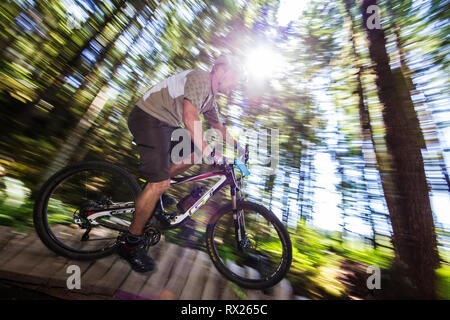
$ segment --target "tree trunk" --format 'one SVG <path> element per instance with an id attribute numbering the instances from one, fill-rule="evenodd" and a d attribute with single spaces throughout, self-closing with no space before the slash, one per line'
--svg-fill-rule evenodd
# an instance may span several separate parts
<path id="1" fill-rule="evenodd" d="M 135 8 L 136 12 L 129 20 L 121 30 L 123 31 L 117 33 L 108 43 L 104 48 L 102 48 L 96 60 L 95 66 L 87 72 L 80 72 L 81 75 L 85 80 L 79 88 L 78 91 L 84 89 L 88 79 L 90 79 L 94 73 L 98 72 L 98 70 L 105 59 L 111 48 L 113 48 L 117 40 L 132 24 L 136 22 L 137 18 L 144 7 L 146 3 L 145 1 L 140 1 L 135 4 Z"/>
<path id="2" fill-rule="evenodd" d="M 417 88 L 412 79 L 414 72 L 413 70 L 409 68 L 407 61 L 406 50 L 404 47 L 404 43 L 402 39 L 400 29 L 395 22 L 396 16 L 392 13 L 391 19 L 393 20 L 392 24 L 394 37 L 399 58 L 402 72 L 405 78 L 408 88 L 412 95 L 421 94 L 424 96 L 424 100 L 416 103 L 416 108 L 421 115 L 420 120 L 427 124 L 427 129 L 435 135 L 433 136 L 429 133 L 426 140 L 423 136 L 423 140 L 424 146 L 428 140 L 428 142 L 441 146 L 440 139 L 438 135 L 438 129 L 431 113 L 426 106 L 428 99 L 427 95 L 419 89 Z M 448 189 L 450 192 L 450 180 L 448 175 L 444 158 L 444 153 L 440 146 L 437 151 L 438 153 L 438 165 L 439 165 Z"/>
<path id="3" fill-rule="evenodd" d="M 367 182 L 365 178 L 365 169 L 369 166 L 376 164 L 377 155 L 375 143 L 373 136 L 373 132 L 371 124 L 369 110 L 365 100 L 362 79 L 364 69 L 361 63 L 361 58 L 357 51 L 357 47 L 355 38 L 356 36 L 355 24 L 353 16 L 351 12 L 352 4 L 351 0 L 344 0 L 345 9 L 349 22 L 350 41 L 352 46 L 352 52 L 356 69 L 357 69 L 356 80 L 356 89 L 354 93 L 357 93 L 358 97 L 358 108 L 360 123 L 360 129 L 362 144 L 362 149 L 364 166 L 363 169 L 362 178 L 367 191 Z M 375 250 L 376 248 L 376 237 L 375 224 L 373 220 L 373 211 L 370 205 L 371 201 L 370 200 L 371 196 L 368 191 L 369 205 L 365 208 L 368 212 L 368 218 L 372 231 L 372 243 Z M 380 180 L 384 181 L 382 175 Z M 379 159 L 380 163 L 383 159 Z"/>
<path id="4" fill-rule="evenodd" d="M 79 162 L 84 160 L 90 149 L 90 145 L 94 147 L 98 145 L 98 141 L 101 140 L 105 141 L 106 139 L 102 136 L 101 132 L 108 124 L 110 115 L 112 114 L 113 108 L 109 108 L 105 113 L 99 120 L 96 126 L 90 128 L 85 135 L 80 143 L 79 147 L 77 149 L 73 158 L 73 162 Z"/>
<path id="5" fill-rule="evenodd" d="M 150 24 L 151 20 L 155 14 L 156 8 L 155 8 L 149 17 L 146 17 L 147 21 L 145 25 L 144 26 L 140 26 L 139 29 L 138 33 L 134 36 L 129 47 L 130 48 L 136 43 L 142 34 L 148 26 Z M 113 77 L 116 71 L 129 56 L 132 53 L 129 49 L 121 58 L 115 62 L 112 68 L 111 73 L 111 77 Z M 74 96 L 77 96 L 85 87 L 90 81 L 91 80 L 91 76 L 93 76 L 93 72 L 92 72 L 87 76 L 86 76 L 80 87 L 75 92 Z M 101 79 L 99 87 L 101 87 L 107 83 L 112 78 L 105 78 Z M 139 17 L 135 17 L 136 21 Z"/>
<path id="6" fill-rule="evenodd" d="M 290 168 L 288 166 L 288 170 L 285 171 L 285 173 L 283 185 L 283 194 L 281 202 L 282 202 L 282 222 L 286 224 L 286 226 L 289 220 L 289 213 L 290 215 L 289 208 L 289 198 L 290 190 L 289 186 L 290 182 L 290 171 L 289 173 Z"/>
<path id="7" fill-rule="evenodd" d="M 387 190 L 389 195 L 386 199 L 389 210 L 393 232 L 393 242 L 395 253 L 395 266 L 410 279 L 417 292 L 417 296 L 423 298 L 435 298 L 435 270 L 439 262 L 434 225 L 420 145 L 416 132 L 410 125 L 406 104 L 411 97 L 399 92 L 399 87 L 390 68 L 383 29 L 370 29 L 368 23 L 369 16 L 368 7 L 377 5 L 377 0 L 363 0 L 361 8 L 363 19 L 363 26 L 366 32 L 370 56 L 375 71 L 378 96 L 382 107 L 382 113 L 385 126 L 387 151 L 390 156 L 392 165 L 391 170 L 393 179 Z"/>
<path id="8" fill-rule="evenodd" d="M 303 144 L 302 146 L 301 153 L 299 162 L 298 167 L 298 177 L 299 181 L 297 187 L 297 193 L 296 202 L 300 204 L 298 216 L 299 216 L 299 220 L 300 222 L 303 218 L 303 210 L 304 204 L 303 206 L 304 198 L 305 178 L 304 163 L 302 160 L 305 158 L 304 153 L 305 149 Z"/>
<path id="9" fill-rule="evenodd" d="M 23 109 L 17 116 L 18 121 L 25 124 L 30 122 L 32 118 L 32 111 L 35 105 L 39 103 L 42 100 L 52 104 L 55 97 L 64 84 L 64 78 L 72 72 L 74 68 L 80 61 L 83 51 L 88 48 L 91 43 L 97 36 L 103 32 L 106 27 L 116 16 L 121 9 L 125 6 L 127 2 L 122 0 L 108 17 L 103 22 L 98 31 L 93 34 L 77 51 L 70 60 L 66 63 L 61 71 L 53 77 L 53 81 L 46 87 L 37 92 L 37 97 L 23 106 Z M 53 111 L 58 113 L 61 106 L 57 106 Z M 62 59 L 60 55 L 53 60 Z M 64 114 L 66 109 L 64 107 Z"/>
<path id="10" fill-rule="evenodd" d="M 52 174 L 66 166 L 69 162 L 74 152 L 78 146 L 83 136 L 89 129 L 92 125 L 91 119 L 94 119 L 99 114 L 106 102 L 107 98 L 107 86 L 104 86 L 97 95 L 77 125 L 67 138 L 62 147 L 47 169 L 41 177 L 39 185 L 42 185 Z"/>
<path id="11" fill-rule="evenodd" d="M 104 97 L 108 86 L 107 84 L 109 79 L 102 79 L 100 83 L 101 88 L 80 121 L 64 143 L 62 148 L 51 164 L 41 177 L 40 182 L 43 183 L 55 172 L 66 165 L 70 161 L 71 157 L 79 144 L 82 137 L 92 124 L 88 121 L 99 114 L 104 105 L 105 101 Z M 125 55 L 118 60 L 113 67 L 111 74 L 113 75 L 122 63 L 129 56 L 130 52 L 129 50 Z M 140 28 L 140 30 L 133 40 L 131 46 L 137 41 L 142 33 L 150 23 L 150 18 L 145 25 Z"/>

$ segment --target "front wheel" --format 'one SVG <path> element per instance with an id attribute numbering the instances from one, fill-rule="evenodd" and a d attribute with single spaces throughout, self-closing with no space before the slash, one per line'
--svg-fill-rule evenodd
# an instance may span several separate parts
<path id="1" fill-rule="evenodd" d="M 287 230 L 274 214 L 263 206 L 251 202 L 243 201 L 238 203 L 237 217 L 240 221 L 240 225 L 246 230 L 240 242 L 236 237 L 234 215 L 231 205 L 224 206 L 211 218 L 206 230 L 206 244 L 208 253 L 219 272 L 229 280 L 244 288 L 255 289 L 264 289 L 273 286 L 283 279 L 290 267 L 292 260 L 292 244 Z"/>

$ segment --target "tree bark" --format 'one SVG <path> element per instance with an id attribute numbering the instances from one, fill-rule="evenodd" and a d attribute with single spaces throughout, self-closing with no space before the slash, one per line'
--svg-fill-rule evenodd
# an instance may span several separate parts
<path id="1" fill-rule="evenodd" d="M 101 111 L 107 100 L 107 86 L 104 86 L 97 95 L 75 128 L 66 139 L 62 147 L 47 169 L 41 177 L 39 185 L 42 185 L 52 174 L 66 166 L 72 157 L 74 152 L 78 146 L 83 136 L 89 129 L 92 125 L 91 119 L 94 119 Z"/>
<path id="2" fill-rule="evenodd" d="M 47 180 L 51 175 L 51 174 L 64 167 L 70 160 L 74 152 L 78 146 L 83 136 L 92 125 L 90 120 L 97 116 L 103 108 L 105 100 L 105 93 L 108 87 L 107 83 L 109 79 L 105 78 L 100 81 L 101 88 L 80 121 L 67 138 L 58 154 L 44 173 L 39 180 L 41 184 Z M 113 67 L 111 74 L 113 75 L 126 58 L 130 55 L 130 51 L 129 51 L 117 61 Z M 134 38 L 131 45 L 135 43 L 142 33 L 150 23 L 150 18 L 143 27 L 141 27 L 139 32 Z"/>
<path id="3" fill-rule="evenodd" d="M 97 61 L 92 69 L 87 72 L 80 72 L 81 75 L 85 80 L 79 88 L 78 91 L 83 90 L 86 85 L 88 79 L 90 79 L 95 72 L 98 72 L 98 70 L 103 63 L 107 55 L 111 49 L 115 46 L 118 39 L 124 32 L 128 30 L 130 26 L 136 22 L 137 18 L 144 7 L 146 2 L 142 0 L 135 4 L 135 8 L 136 12 L 128 21 L 124 27 L 112 38 L 104 48 L 102 48 L 97 58 Z"/>
<path id="4" fill-rule="evenodd" d="M 22 110 L 17 116 L 18 121 L 25 124 L 29 123 L 31 120 L 33 115 L 31 111 L 33 110 L 34 106 L 42 100 L 51 104 L 54 103 L 54 98 L 64 84 L 64 80 L 68 74 L 70 74 L 78 63 L 84 50 L 88 48 L 91 43 L 97 36 L 103 32 L 106 27 L 116 16 L 122 8 L 126 5 L 126 1 L 122 0 L 113 11 L 103 22 L 99 28 L 99 31 L 95 32 L 77 51 L 69 61 L 67 61 L 61 71 L 53 77 L 53 81 L 46 87 L 38 91 L 36 98 L 24 105 Z M 58 113 L 63 106 L 57 106 L 51 111 Z M 57 61 L 61 59 L 61 54 L 53 60 Z M 62 108 L 64 109 L 61 113 L 66 113 L 67 108 Z"/>
<path id="5" fill-rule="evenodd" d="M 382 162 L 381 157 L 377 154 L 370 117 L 369 109 L 365 101 L 364 90 L 362 81 L 362 77 L 364 70 L 361 62 L 361 58 L 358 52 L 355 38 L 356 36 L 356 31 L 355 22 L 351 10 L 353 4 L 351 0 L 343 0 L 346 12 L 349 22 L 350 41 L 352 46 L 352 52 L 355 66 L 357 70 L 356 79 L 356 90 L 353 92 L 358 94 L 358 108 L 360 123 L 360 129 L 362 144 L 362 150 L 364 166 L 362 175 L 362 179 L 367 190 L 368 183 L 365 178 L 365 168 L 375 164 L 372 162 Z M 368 218 L 372 231 L 372 243 L 375 250 L 377 246 L 376 241 L 376 234 L 375 225 L 373 217 L 373 211 L 370 205 L 371 201 L 371 196 L 368 192 L 369 203 L 366 207 L 368 214 Z M 381 181 L 384 182 L 383 175 L 380 175 Z M 378 172 L 380 173 L 381 164 L 378 167 Z"/>
<path id="6" fill-rule="evenodd" d="M 363 0 L 361 7 L 364 28 L 367 36 L 370 57 L 375 71 L 378 96 L 382 107 L 383 120 L 385 125 L 387 150 L 391 160 L 392 182 L 385 191 L 389 194 L 386 199 L 389 210 L 393 233 L 393 242 L 395 253 L 395 267 L 410 279 L 418 297 L 423 298 L 435 298 L 435 270 L 439 262 L 434 225 L 420 144 L 414 131 L 411 127 L 408 115 L 406 111 L 405 99 L 411 99 L 408 92 L 408 97 L 398 91 L 399 87 L 389 64 L 389 59 L 386 49 L 386 43 L 383 29 L 370 29 L 367 22 L 371 14 L 368 13 L 368 7 L 377 5 L 377 0 Z"/>
<path id="7" fill-rule="evenodd" d="M 426 142 L 430 143 L 430 140 L 438 145 L 441 145 L 438 133 L 438 129 L 431 113 L 426 106 L 428 99 L 427 95 L 419 89 L 416 86 L 412 78 L 414 75 L 414 70 L 409 68 L 407 60 L 407 54 L 401 34 L 400 30 L 395 21 L 396 17 L 393 12 L 391 19 L 393 20 L 392 24 L 394 37 L 402 71 L 409 90 L 412 95 L 417 94 L 421 94 L 424 96 L 424 100 L 416 103 L 416 107 L 421 115 L 420 120 L 426 122 L 429 127 L 429 130 L 434 133 L 434 137 L 427 136 L 427 141 L 423 136 L 423 142 L 426 146 Z M 438 152 L 438 165 L 439 165 L 448 189 L 450 192 L 450 179 L 446 167 L 443 150 L 439 147 Z"/>

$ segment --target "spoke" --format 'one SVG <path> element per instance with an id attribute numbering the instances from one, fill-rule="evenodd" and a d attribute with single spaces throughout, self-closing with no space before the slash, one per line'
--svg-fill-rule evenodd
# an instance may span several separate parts
<path id="1" fill-rule="evenodd" d="M 64 178 L 50 194 L 48 203 L 51 210 L 47 210 L 47 219 L 50 223 L 50 232 L 56 244 L 64 249 L 77 251 L 81 253 L 91 253 L 99 252 L 114 245 L 119 234 L 127 230 L 131 223 L 136 192 L 129 183 L 117 173 L 99 169 L 82 169 Z M 83 222 L 92 226 L 90 233 L 86 233 L 86 228 L 80 228 L 80 224 L 75 224 L 74 214 L 80 214 Z M 102 196 L 109 198 L 112 203 L 100 202 Z M 65 221 L 73 224 L 76 228 L 62 225 Z M 89 238 L 84 241 L 80 240 L 85 233 Z M 95 221 L 100 226 L 95 226 Z"/>
<path id="2" fill-rule="evenodd" d="M 243 253 L 234 246 L 230 247 L 226 245 L 232 241 L 226 227 L 229 226 L 226 219 L 220 219 L 218 225 L 216 243 L 220 259 L 224 261 L 230 258 L 239 265 L 248 266 L 257 270 L 260 274 L 261 279 L 266 279 L 270 278 L 280 265 L 282 261 L 281 256 L 283 253 L 276 249 L 281 243 L 281 239 L 272 237 L 272 230 L 274 227 L 271 222 L 257 212 L 253 211 L 248 211 L 242 210 L 238 217 L 241 227 L 245 226 L 246 234 L 250 243 L 250 247 Z"/>

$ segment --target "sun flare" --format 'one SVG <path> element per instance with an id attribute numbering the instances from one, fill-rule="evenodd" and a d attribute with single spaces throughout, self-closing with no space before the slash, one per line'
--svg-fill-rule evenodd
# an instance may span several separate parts
<path id="1" fill-rule="evenodd" d="M 255 48 L 250 50 L 246 56 L 245 61 L 245 65 L 248 73 L 249 79 L 257 80 L 261 80 L 273 78 L 277 78 L 281 73 L 287 66 L 286 60 L 282 55 L 278 53 L 273 49 L 269 47 L 259 46 Z"/>

